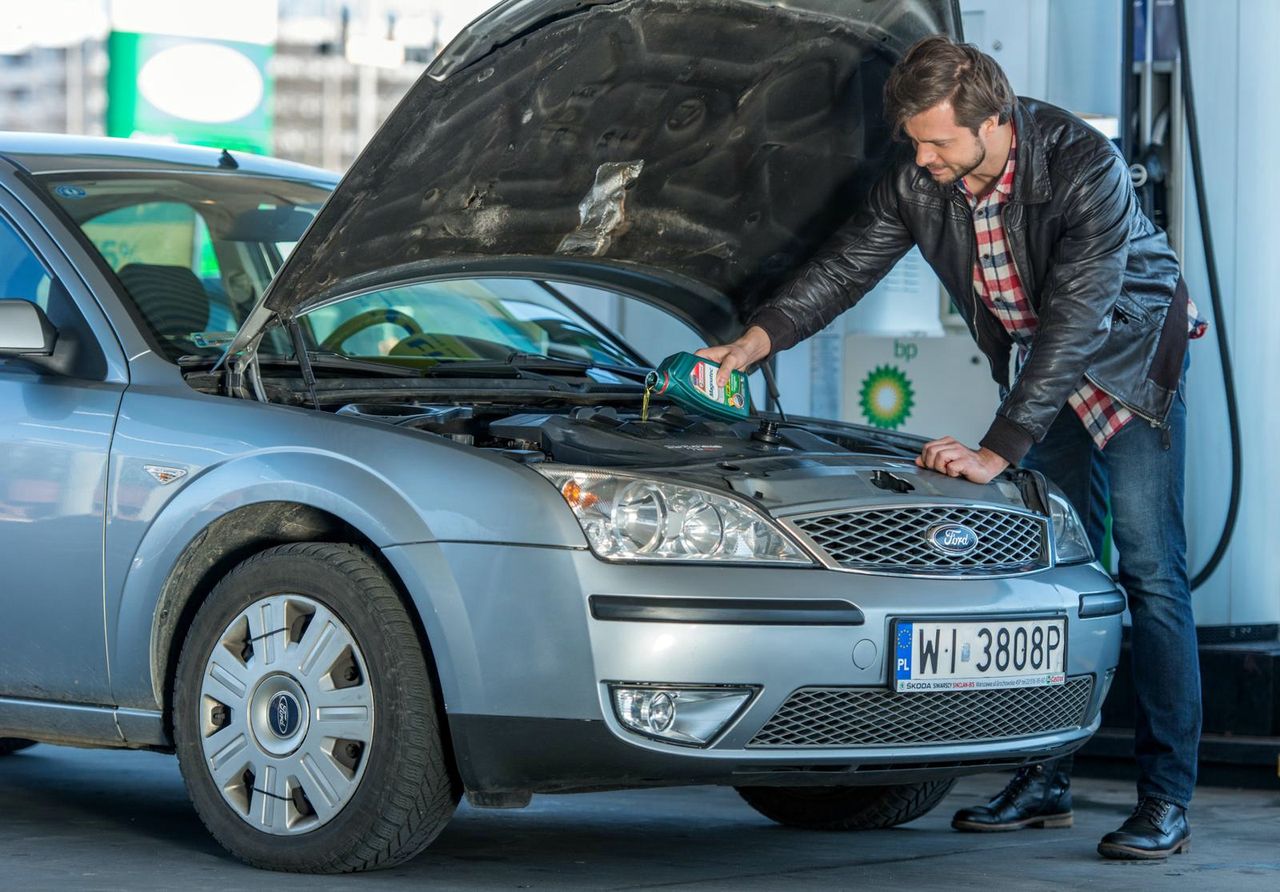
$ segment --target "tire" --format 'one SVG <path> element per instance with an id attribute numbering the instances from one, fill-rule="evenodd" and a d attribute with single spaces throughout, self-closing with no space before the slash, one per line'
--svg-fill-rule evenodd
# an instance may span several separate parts
<path id="1" fill-rule="evenodd" d="M 173 727 L 180 767 L 193 806 L 212 835 L 231 853 L 255 867 L 294 872 L 339 873 L 390 867 L 417 855 L 448 823 L 460 797 L 461 787 L 446 757 L 432 676 L 413 624 L 393 584 L 366 551 L 345 544 L 297 543 L 272 548 L 244 561 L 219 582 L 197 612 L 183 643 L 175 680 Z"/>
<path id="2" fill-rule="evenodd" d="M 761 814 L 782 825 L 804 829 L 830 831 L 851 831 L 885 829 L 909 822 L 926 814 L 940 802 L 956 783 L 955 778 L 911 784 L 884 786 L 815 787 L 737 787 L 737 791 L 748 804 Z"/>
<path id="3" fill-rule="evenodd" d="M 35 745 L 35 741 L 18 738 L 0 738 L 0 757 L 8 755 Z"/>

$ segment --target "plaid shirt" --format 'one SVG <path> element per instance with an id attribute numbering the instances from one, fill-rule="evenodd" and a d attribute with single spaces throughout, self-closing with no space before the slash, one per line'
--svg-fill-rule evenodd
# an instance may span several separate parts
<path id="1" fill-rule="evenodd" d="M 1038 319 L 1026 295 L 1015 264 L 1006 244 L 1002 221 L 1002 209 L 1011 194 L 1014 180 L 1017 138 L 1014 133 L 1005 170 L 993 187 L 980 197 L 972 193 L 962 177 L 957 184 L 973 212 L 978 257 L 974 266 L 973 283 L 976 294 L 1001 323 L 1018 347 L 1018 368 L 1022 366 L 1033 345 Z M 1077 414 L 1100 450 L 1133 417 L 1132 413 L 1109 395 L 1088 381 L 1083 379 L 1080 386 L 1069 395 L 1067 402 Z M 1188 298 L 1189 337 L 1196 338 L 1205 334 L 1207 323 L 1199 317 L 1194 303 Z"/>

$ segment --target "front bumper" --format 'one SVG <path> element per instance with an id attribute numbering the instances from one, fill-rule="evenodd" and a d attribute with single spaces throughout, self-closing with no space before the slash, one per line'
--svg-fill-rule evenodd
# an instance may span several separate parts
<path id="1" fill-rule="evenodd" d="M 812 569 L 610 564 L 584 550 L 455 543 L 428 543 L 387 548 L 387 556 L 406 582 L 420 610 L 438 668 L 458 765 L 468 789 L 553 791 L 690 783 L 821 785 L 895 783 L 1021 764 L 1072 752 L 1096 730 L 1101 703 L 1120 654 L 1120 614 L 1080 618 L 1080 595 L 1115 591 L 1112 580 L 1095 565 L 1063 567 L 1018 577 L 955 580 L 877 576 Z M 1088 701 L 1078 722 L 1039 733 L 993 739 L 860 746 L 753 746 L 751 740 L 795 690 L 812 687 L 887 690 L 890 625 L 894 618 L 1015 616 L 1048 613 L 1067 618 L 1067 676 L 1090 679 Z M 646 738 L 621 727 L 609 702 L 608 683 L 751 685 L 759 690 L 753 701 L 708 747 L 698 749 Z M 590 615 L 590 595 L 654 598 L 848 601 L 862 613 L 862 624 L 808 625 L 602 620 Z M 874 659 L 866 660 L 867 642 L 876 649 Z"/>
<path id="2" fill-rule="evenodd" d="M 580 792 L 608 789 L 692 785 L 771 786 L 836 786 L 904 784 L 1022 766 L 1064 756 L 1081 747 L 1098 728 L 1098 716 L 1086 727 L 1071 732 L 986 746 L 944 756 L 935 750 L 874 755 L 852 750 L 781 755 L 718 750 L 661 752 L 632 746 L 633 741 L 621 739 L 605 722 L 474 715 L 450 715 L 450 726 L 459 769 L 467 789 L 474 792 Z"/>

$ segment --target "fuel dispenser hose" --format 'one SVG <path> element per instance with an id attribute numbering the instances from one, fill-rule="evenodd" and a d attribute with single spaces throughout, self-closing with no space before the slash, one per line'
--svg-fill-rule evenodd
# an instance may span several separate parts
<path id="1" fill-rule="evenodd" d="M 1215 255 L 1209 219 L 1193 88 L 1186 15 L 1186 0 L 1177 0 L 1178 37 L 1182 66 L 1183 97 L 1190 145 L 1190 151 L 1196 199 L 1213 315 L 1214 329 L 1220 357 L 1228 418 L 1231 458 L 1231 484 L 1227 514 L 1222 532 L 1208 561 L 1190 580 L 1190 589 L 1196 590 L 1212 575 L 1224 557 L 1233 535 L 1238 513 L 1242 478 L 1240 429 L 1232 363 L 1230 358 Z M 1125 2 L 1125 15 L 1130 14 Z"/>

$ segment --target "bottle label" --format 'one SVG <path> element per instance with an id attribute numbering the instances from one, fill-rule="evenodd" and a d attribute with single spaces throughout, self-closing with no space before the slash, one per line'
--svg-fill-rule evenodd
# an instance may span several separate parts
<path id="1" fill-rule="evenodd" d="M 692 386 L 699 394 L 717 403 L 736 409 L 743 409 L 745 402 L 745 398 L 742 389 L 743 376 L 735 372 L 730 374 L 727 383 L 717 380 L 714 367 L 706 362 L 696 362 L 690 373 Z"/>

